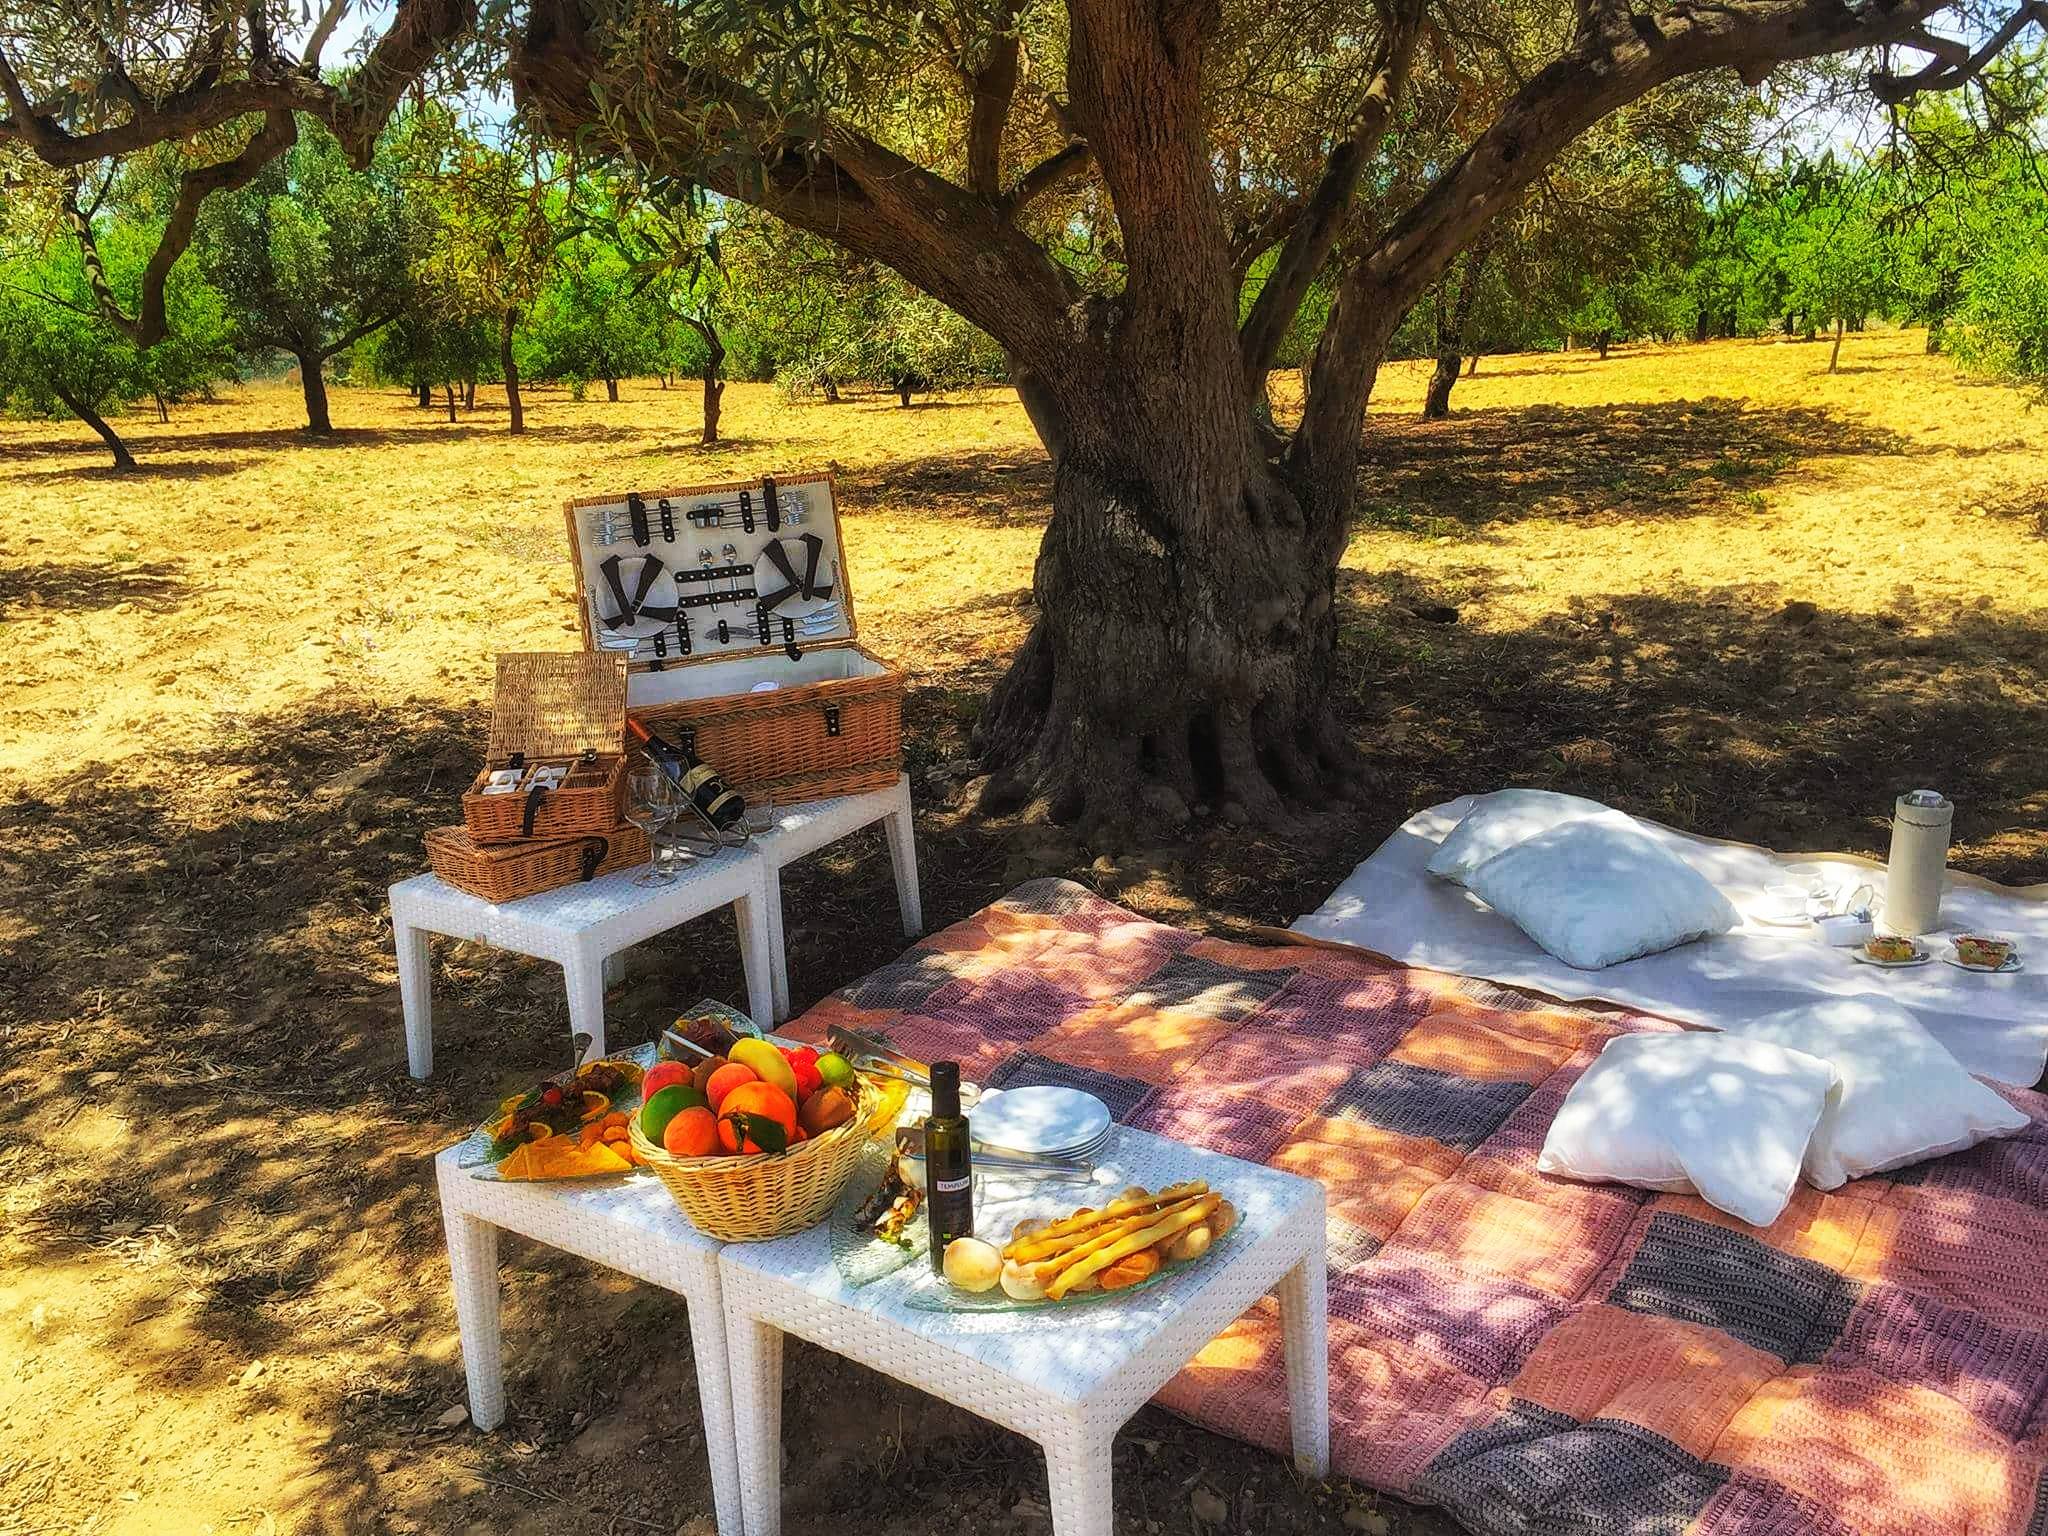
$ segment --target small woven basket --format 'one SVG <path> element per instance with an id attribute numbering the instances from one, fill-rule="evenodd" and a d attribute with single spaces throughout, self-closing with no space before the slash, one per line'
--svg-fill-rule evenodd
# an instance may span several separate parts
<path id="1" fill-rule="evenodd" d="M 829 1213 L 859 1164 L 863 1149 L 876 1133 L 877 1094 L 863 1080 L 853 1119 L 780 1153 L 680 1158 L 646 1138 L 637 1113 L 628 1118 L 629 1140 L 643 1162 L 655 1172 L 690 1222 L 708 1237 L 727 1242 L 760 1241 L 788 1235 L 814 1225 Z"/>
<path id="2" fill-rule="evenodd" d="M 513 900 L 647 862 L 651 855 L 648 835 L 629 824 L 602 834 L 497 845 L 476 843 L 462 826 L 435 828 L 424 837 L 431 869 L 444 882 L 494 903 Z"/>
<path id="3" fill-rule="evenodd" d="M 628 671 L 625 657 L 612 653 L 509 653 L 498 656 L 491 730 L 485 765 L 462 798 L 464 825 L 477 845 L 588 835 L 611 836 L 624 821 L 627 759 L 624 744 Z M 559 789 L 492 795 L 483 792 L 491 771 L 516 761 L 531 765 L 555 762 L 569 771 Z"/>

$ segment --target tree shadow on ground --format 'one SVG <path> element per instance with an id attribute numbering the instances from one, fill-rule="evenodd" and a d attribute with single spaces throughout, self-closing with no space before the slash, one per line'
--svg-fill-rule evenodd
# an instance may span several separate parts
<path id="1" fill-rule="evenodd" d="M 1604 522 L 1717 514 L 1742 508 L 1744 498 L 1819 456 L 1894 455 L 1914 451 L 1908 439 L 1812 407 L 1756 409 L 1739 400 L 1705 400 L 1593 406 L 1539 406 L 1459 412 L 1446 422 L 1377 414 L 1369 418 L 1361 469 L 1360 521 L 1369 526 L 1429 532 L 1440 522 L 1474 530 L 1535 515 Z"/>
<path id="2" fill-rule="evenodd" d="M 188 591 L 184 565 L 173 560 L 144 563 L 46 563 L 0 566 L 0 612 L 41 609 L 76 612 L 99 611 L 125 603 L 153 612 L 166 612 L 178 606 Z"/>
<path id="3" fill-rule="evenodd" d="M 849 501 L 884 502 L 921 517 L 982 527 L 1014 527 L 1042 523 L 1049 514 L 1052 489 L 1052 461 L 1040 451 L 1027 449 L 1020 452 L 980 452 L 941 454 L 843 470 L 839 474 Z"/>

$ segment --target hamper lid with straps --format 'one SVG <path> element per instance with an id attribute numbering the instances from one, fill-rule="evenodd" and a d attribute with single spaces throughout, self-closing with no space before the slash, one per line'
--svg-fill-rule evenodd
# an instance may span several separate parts
<path id="1" fill-rule="evenodd" d="M 566 509 L 584 641 L 592 651 L 625 656 L 634 673 L 735 656 L 799 655 L 807 649 L 850 645 L 858 636 L 831 475 L 816 472 L 659 490 L 627 491 L 570 501 Z"/>
<path id="2" fill-rule="evenodd" d="M 530 760 L 579 756 L 584 752 L 619 753 L 624 750 L 628 673 L 627 657 L 615 651 L 564 653 L 506 653 L 498 656 L 487 762 L 499 765 L 518 752 Z"/>

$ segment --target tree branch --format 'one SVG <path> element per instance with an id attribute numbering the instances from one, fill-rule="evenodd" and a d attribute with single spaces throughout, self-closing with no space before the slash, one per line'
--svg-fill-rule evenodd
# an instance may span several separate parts
<path id="1" fill-rule="evenodd" d="M 1899 41 L 1956 0 L 1902 0 L 1854 9 L 1838 0 L 1721 0 L 1711 8 L 1678 0 L 1663 12 L 1631 15 L 1627 30 L 1583 29 L 1570 48 L 1517 92 L 1491 125 L 1348 270 L 1310 368 L 1309 397 L 1289 454 L 1290 473 L 1310 501 L 1330 502 L 1353 477 L 1364 410 L 1387 338 L 1416 299 L 1494 216 L 1533 182 L 1574 138 L 1604 116 L 1670 80 L 1722 67 L 1758 80 L 1782 63 Z"/>
<path id="2" fill-rule="evenodd" d="M 1002 7 L 996 35 L 990 41 L 987 55 L 971 80 L 971 111 L 967 150 L 967 187 L 980 196 L 994 202 L 1001 194 L 1001 154 L 1003 137 L 1019 77 L 1020 41 L 1016 28 L 1019 6 L 1013 2 Z"/>
<path id="3" fill-rule="evenodd" d="M 67 185 L 64 208 L 80 246 L 87 281 L 103 316 L 140 348 L 149 348 L 168 333 L 165 290 L 171 268 L 190 245 L 202 201 L 212 192 L 238 189 L 254 178 L 263 167 L 297 140 L 296 120 L 289 110 L 267 113 L 262 124 L 240 152 L 226 161 L 185 172 L 179 179 L 176 201 L 143 274 L 136 318 L 125 316 L 106 278 L 89 215 L 77 207 L 75 176 Z"/>
<path id="4" fill-rule="evenodd" d="M 1005 218 L 1013 218 L 1034 200 L 1069 179 L 1082 173 L 1091 161 L 1091 151 L 1085 141 L 1074 141 L 1025 171 L 1002 197 L 1000 207 Z"/>
<path id="5" fill-rule="evenodd" d="M 1920 93 L 1955 90 L 1977 78 L 1990 63 L 2030 25 L 2039 25 L 2048 33 L 2048 0 L 2031 0 L 2017 8 L 1996 31 L 1986 38 L 1973 54 L 1966 42 L 1941 36 L 1917 25 L 1896 40 L 1901 46 L 1930 55 L 1930 62 L 1914 74 L 1900 75 L 1886 69 L 1873 70 L 1867 80 L 1871 91 L 1882 104 L 1897 105 Z"/>
<path id="6" fill-rule="evenodd" d="M 700 143 L 707 120 L 725 123 L 728 142 L 747 146 L 748 157 L 723 156 L 701 176 L 710 190 L 761 207 L 864 258 L 884 263 L 988 332 L 1017 357 L 1048 358 L 1064 336 L 1060 317 L 1079 294 L 1072 280 L 1035 241 L 1004 220 L 991 202 L 898 155 L 844 122 L 792 123 L 732 81 L 694 70 L 680 60 L 635 61 L 631 80 L 622 84 L 606 69 L 588 35 L 577 0 L 537 0 L 509 66 L 516 99 L 555 136 L 570 140 L 593 127 L 649 165 L 675 161 L 677 145 Z M 631 99 L 631 111 L 604 110 L 592 82 L 620 84 L 605 100 Z"/>
<path id="7" fill-rule="evenodd" d="M 1387 129 L 1406 84 L 1426 12 L 1421 0 L 1403 0 L 1389 18 L 1390 29 L 1376 70 L 1346 138 L 1331 152 L 1322 176 L 1287 237 L 1276 262 L 1240 330 L 1240 351 L 1247 392 L 1263 393 L 1265 377 L 1290 324 L 1330 252 L 1352 204 L 1361 173 Z"/>

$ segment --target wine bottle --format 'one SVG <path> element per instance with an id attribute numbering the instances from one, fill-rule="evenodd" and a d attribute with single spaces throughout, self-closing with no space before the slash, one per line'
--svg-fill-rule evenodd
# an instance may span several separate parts
<path id="1" fill-rule="evenodd" d="M 689 747 L 661 736 L 639 721 L 628 716 L 627 727 L 668 779 L 690 799 L 713 825 L 722 831 L 729 829 L 740 821 L 745 809 L 743 798 L 727 786 L 717 770 L 701 760 Z"/>
<path id="2" fill-rule="evenodd" d="M 933 1273 L 942 1273 L 945 1249 L 954 1239 L 973 1235 L 971 1149 L 968 1122 L 960 1111 L 960 1078 L 958 1062 L 940 1061 L 930 1065 L 932 1109 L 925 1121 L 926 1203 L 930 1237 L 930 1257 Z"/>

